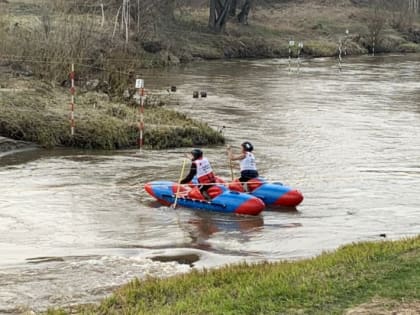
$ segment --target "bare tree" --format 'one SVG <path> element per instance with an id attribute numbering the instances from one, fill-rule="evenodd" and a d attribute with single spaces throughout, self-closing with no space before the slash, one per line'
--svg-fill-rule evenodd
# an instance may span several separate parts
<path id="1" fill-rule="evenodd" d="M 105 0 L 101 0 L 108 2 L 104 6 L 113 17 L 114 28 L 112 36 L 114 38 L 116 34 L 124 38 L 127 45 L 131 36 L 135 36 L 137 39 L 141 39 L 153 37 L 158 31 L 158 26 L 166 24 L 174 20 L 175 0 Z"/>
<path id="2" fill-rule="evenodd" d="M 209 28 L 216 32 L 221 32 L 224 28 L 226 24 L 233 0 L 210 0 L 210 4 L 209 9 L 210 9 L 209 16 L 209 22 L 208 24 Z"/>
<path id="3" fill-rule="evenodd" d="M 374 1 L 374 5 L 370 14 L 368 17 L 367 26 L 369 31 L 369 35 L 370 49 L 373 55 L 375 53 L 375 46 L 381 41 L 381 37 L 384 26 L 386 22 L 386 16 L 384 12 L 383 0 Z"/>
<path id="4" fill-rule="evenodd" d="M 209 21 L 209 28 L 217 32 L 223 31 L 229 17 L 234 17 L 236 14 L 236 9 L 238 5 L 238 0 L 210 0 L 210 4 Z M 238 21 L 244 24 L 248 24 L 248 17 L 252 4 L 253 0 L 244 0 L 239 13 L 237 16 Z"/>
<path id="5" fill-rule="evenodd" d="M 229 11 L 229 15 L 230 17 L 234 17 L 236 16 L 237 0 L 232 0 L 232 2 L 231 7 Z"/>
<path id="6" fill-rule="evenodd" d="M 253 1 L 251 0 L 245 0 L 243 4 L 240 12 L 238 15 L 238 21 L 243 24 L 248 24 L 248 17 L 252 4 Z"/>
<path id="7" fill-rule="evenodd" d="M 419 0 L 409 0 L 409 9 L 412 13 L 417 14 L 419 10 Z"/>
<path id="8" fill-rule="evenodd" d="M 419 0 L 388 0 L 386 6 L 387 4 L 388 9 L 392 12 L 391 17 L 391 25 L 395 28 L 399 30 L 406 30 L 411 27 L 414 21 L 415 16 L 418 12 L 419 4 Z"/>

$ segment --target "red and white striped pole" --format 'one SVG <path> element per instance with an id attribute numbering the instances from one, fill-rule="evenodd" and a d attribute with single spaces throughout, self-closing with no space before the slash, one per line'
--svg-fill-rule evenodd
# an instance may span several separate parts
<path id="1" fill-rule="evenodd" d="M 70 126 L 71 136 L 75 135 L 74 134 L 75 126 L 74 113 L 75 103 L 74 105 L 75 99 L 74 100 L 75 90 L 75 86 L 74 82 L 75 78 L 74 65 L 73 63 L 71 66 L 71 71 L 69 76 L 71 81 L 71 85 L 70 92 L 71 96 L 70 109 Z"/>
<path id="2" fill-rule="evenodd" d="M 138 90 L 139 95 L 140 99 L 139 114 L 140 112 L 140 119 L 138 127 L 139 127 L 139 131 L 138 144 L 141 150 L 144 144 L 144 94 L 145 96 L 144 87 L 144 80 L 140 79 L 136 79 L 136 87 Z"/>

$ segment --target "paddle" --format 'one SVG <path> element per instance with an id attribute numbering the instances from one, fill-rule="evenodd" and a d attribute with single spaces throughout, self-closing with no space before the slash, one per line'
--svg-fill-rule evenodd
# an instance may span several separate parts
<path id="1" fill-rule="evenodd" d="M 232 160 L 229 159 L 229 163 L 231 174 L 231 180 L 233 181 L 234 180 L 234 176 L 233 169 Z"/>
<path id="2" fill-rule="evenodd" d="M 227 146 L 228 156 L 230 169 L 231 175 L 231 179 L 233 182 L 234 178 L 233 167 L 231 157 L 230 159 L 230 155 L 229 153 L 231 149 L 231 146 L 229 145 Z"/>
<path id="3" fill-rule="evenodd" d="M 175 200 L 172 206 L 174 209 L 176 208 L 178 196 L 180 191 L 181 181 L 183 179 L 185 167 L 187 159 L 184 159 L 182 168 L 179 180 L 178 181 L 177 191 L 175 196 Z"/>

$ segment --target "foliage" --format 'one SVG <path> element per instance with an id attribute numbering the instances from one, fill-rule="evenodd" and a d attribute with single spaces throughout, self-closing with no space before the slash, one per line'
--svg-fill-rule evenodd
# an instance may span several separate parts
<path id="1" fill-rule="evenodd" d="M 303 48 L 303 52 L 310 55 L 315 57 L 328 56 L 333 56 L 337 54 L 337 44 L 330 42 L 323 41 L 319 41 L 311 40 L 313 41 L 308 41 Z"/>
<path id="2" fill-rule="evenodd" d="M 413 53 L 420 52 L 420 46 L 419 44 L 411 43 L 402 43 L 399 47 L 400 51 L 404 53 Z"/>

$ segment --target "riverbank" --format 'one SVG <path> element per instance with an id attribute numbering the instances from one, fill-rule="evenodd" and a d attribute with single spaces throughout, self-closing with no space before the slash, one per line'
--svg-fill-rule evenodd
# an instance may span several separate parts
<path id="1" fill-rule="evenodd" d="M 177 102 L 176 95 L 160 94 L 156 93 L 145 97 L 143 116 L 141 112 L 140 105 L 131 99 L 112 99 L 107 94 L 86 88 L 80 88 L 76 94 L 74 135 L 71 135 L 70 110 L 70 93 L 66 87 L 57 87 L 32 77 L 16 77 L 3 73 L 0 77 L 1 81 L 0 94 L 0 135 L 10 138 L 8 149 L 16 149 L 20 146 L 11 139 L 38 144 L 42 147 L 49 148 L 60 146 L 90 149 L 121 149 L 139 146 L 139 136 L 141 120 L 145 122 L 143 130 L 143 148 L 158 149 L 181 147 L 204 146 L 223 144 L 225 139 L 222 134 L 208 125 L 204 122 L 194 120 L 181 113 L 169 109 L 164 106 L 172 102 Z"/>
<path id="2" fill-rule="evenodd" d="M 1 3 L 0 38 L 2 42 L 0 49 L 1 84 L 0 89 L 0 135 L 14 139 L 34 142 L 44 147 L 65 146 L 105 149 L 119 149 L 138 145 L 141 121 L 135 99 L 134 80 L 144 68 L 170 66 L 206 59 L 237 58 L 272 58 L 337 56 L 394 52 L 404 53 L 420 51 L 420 25 L 418 15 L 407 12 L 404 6 L 390 8 L 379 4 L 369 5 L 362 1 L 286 1 L 279 3 L 268 2 L 252 8 L 247 25 L 240 24 L 233 18 L 229 20 L 223 32 L 215 33 L 208 29 L 208 8 L 194 0 L 173 8 L 171 19 L 162 19 L 157 7 L 155 19 L 150 24 L 146 18 L 142 27 L 123 30 L 115 23 L 117 8 L 110 6 L 102 10 L 81 5 L 71 6 L 63 2 L 54 4 L 28 0 L 9 0 Z M 165 108 L 164 104 L 175 100 L 163 97 L 166 87 L 163 93 L 149 94 L 146 105 L 152 108 L 144 119 L 148 127 L 144 131 L 145 147 L 159 149 L 173 147 L 204 146 L 224 143 L 223 135 L 210 127 Z M 71 62 L 76 64 L 75 84 L 77 93 L 76 134 L 71 137 L 69 122 L 69 76 Z"/>
<path id="3" fill-rule="evenodd" d="M 37 146 L 32 143 L 25 142 L 21 141 L 18 141 L 0 136 L 0 157 L 5 154 L 7 154 L 10 152 L 14 152 L 29 149 L 35 149 L 36 147 Z"/>
<path id="4" fill-rule="evenodd" d="M 394 241 L 366 242 L 344 246 L 331 253 L 325 253 L 317 257 L 296 262 L 265 263 L 253 265 L 245 264 L 229 266 L 214 270 L 195 271 L 191 273 L 164 279 L 135 280 L 118 290 L 99 305 L 82 306 L 70 309 L 49 310 L 47 314 L 276 314 L 418 314 L 420 310 L 420 292 L 418 286 L 420 282 L 420 236 L 409 239 Z"/>
<path id="5" fill-rule="evenodd" d="M 341 48 L 343 55 L 353 55 L 396 52 L 407 53 L 420 51 L 420 21 L 418 13 L 408 7 L 407 1 L 401 0 L 390 3 L 386 1 L 373 3 L 357 0 L 323 0 L 267 2 L 252 7 L 246 24 L 239 23 L 235 17 L 230 18 L 222 32 L 216 33 L 208 28 L 209 10 L 207 4 L 192 0 L 173 6 L 170 18 L 158 15 L 163 13 L 156 8 L 153 31 L 145 20 L 144 30 L 115 28 L 116 9 L 111 6 L 101 13 L 97 8 L 86 8 L 80 4 L 68 5 L 61 3 L 54 5 L 31 0 L 10 0 L 1 4 L 3 18 L 0 27 L 0 37 L 4 43 L 2 60 L 12 62 L 16 67 L 33 73 L 37 72 L 57 78 L 63 74 L 63 65 L 52 64 L 69 60 L 85 59 L 91 68 L 82 70 L 84 74 L 105 70 L 124 76 L 136 69 L 174 65 L 205 59 L 244 58 L 283 58 L 300 56 L 315 57 L 338 56 Z M 62 33 L 73 29 L 78 23 L 80 27 L 76 39 Z M 88 41 L 77 47 L 72 46 L 71 40 Z M 80 49 L 76 56 L 69 55 L 67 48 Z M 43 57 L 46 64 L 41 65 L 32 58 Z M 114 76 L 113 80 L 127 79 Z"/>

